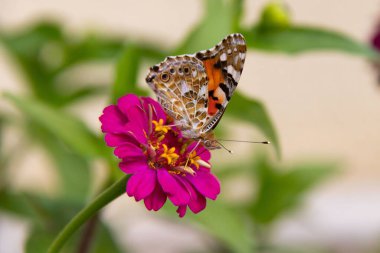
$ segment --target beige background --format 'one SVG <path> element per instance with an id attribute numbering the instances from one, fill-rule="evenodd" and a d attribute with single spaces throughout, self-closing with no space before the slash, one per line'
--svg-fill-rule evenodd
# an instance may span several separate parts
<path id="1" fill-rule="evenodd" d="M 372 69 L 365 60 L 337 53 L 311 53 L 296 57 L 252 52 L 247 56 L 246 65 L 239 86 L 239 90 L 263 101 L 267 107 L 278 130 L 282 148 L 284 162 L 289 163 L 299 160 L 324 158 L 339 162 L 343 166 L 340 175 L 321 186 L 307 199 L 303 210 L 280 223 L 275 234 L 276 241 L 286 244 L 299 243 L 310 245 L 327 245 L 336 252 L 363 252 L 377 245 L 380 238 L 380 87 L 375 84 L 376 77 Z M 42 17 L 53 17 L 62 21 L 69 31 L 80 31 L 94 30 L 128 35 L 152 39 L 169 47 L 176 45 L 197 21 L 202 14 L 201 1 L 150 0 L 138 1 L 111 0 L 107 1 L 74 0 L 60 1 L 38 0 L 34 1 L 0 0 L 0 26 L 7 29 L 23 26 Z M 123 243 L 133 247 L 133 252 L 146 252 L 153 247 L 159 252 L 178 252 L 188 244 L 197 249 L 203 249 L 210 243 L 190 228 L 158 221 L 149 213 L 140 211 L 141 205 L 125 199 L 119 200 L 106 210 L 105 217 L 118 231 L 133 227 L 118 235 Z M 288 4 L 293 15 L 294 22 L 329 27 L 345 33 L 360 41 L 366 42 L 380 13 L 379 0 L 328 0 L 291 0 Z M 47 192 L 54 183 L 54 174 L 49 182 L 45 179 L 48 172 L 41 164 L 49 167 L 49 162 L 42 153 L 34 149 L 17 168 L 15 183 L 16 187 L 40 187 Z M 25 238 L 27 225 L 3 213 L 0 217 L 0 252 L 21 252 L 22 245 L 16 242 Z M 0 50 L 0 89 L 20 92 L 23 81 L 5 55 L 4 51 Z M 106 100 L 83 104 L 79 112 L 91 127 L 99 128 L 98 118 Z M 266 1 L 254 1 L 246 0 L 245 25 L 256 21 L 259 10 Z M 238 125 L 237 138 L 260 139 L 260 134 Z M 102 78 L 110 84 L 112 78 L 112 65 L 91 78 Z M 230 145 L 236 151 L 233 160 L 244 157 L 244 146 Z M 20 137 L 16 134 L 7 138 L 10 144 Z M 226 154 L 218 154 L 214 160 L 215 165 Z M 226 120 L 221 123 L 233 127 L 232 122 Z M 161 247 L 163 239 L 169 243 Z M 145 73 L 141 73 L 141 84 L 143 80 Z M 244 186 L 237 190 L 245 192 Z M 6 106 L 1 100 L 0 106 Z M 10 238 L 16 238 L 11 243 Z"/>

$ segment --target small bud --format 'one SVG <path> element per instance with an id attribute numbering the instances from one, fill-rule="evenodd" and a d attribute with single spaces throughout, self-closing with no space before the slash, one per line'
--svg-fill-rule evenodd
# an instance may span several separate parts
<path id="1" fill-rule="evenodd" d="M 268 3 L 264 8 L 261 14 L 260 22 L 260 26 L 265 29 L 281 29 L 289 27 L 290 23 L 290 17 L 289 12 L 285 5 L 280 1 L 275 1 Z"/>

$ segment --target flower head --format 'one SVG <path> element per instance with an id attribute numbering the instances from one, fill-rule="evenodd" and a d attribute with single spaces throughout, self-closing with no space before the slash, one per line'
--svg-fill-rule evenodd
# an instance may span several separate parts
<path id="1" fill-rule="evenodd" d="M 178 207 L 177 212 L 180 217 L 184 217 L 187 207 L 196 214 L 206 208 L 206 198 L 215 200 L 220 192 L 220 185 L 217 179 L 210 171 L 211 166 L 209 162 L 211 157 L 210 153 L 201 143 L 183 137 L 180 130 L 174 126 L 172 121 L 166 115 L 160 104 L 150 98 L 129 94 L 119 99 L 117 105 L 111 105 L 105 108 L 101 117 L 102 129 L 105 134 L 105 140 L 108 146 L 115 147 L 115 155 L 121 159 L 119 166 L 122 171 L 128 174 L 132 174 L 127 184 L 127 194 L 134 197 L 138 201 L 143 200 L 147 209 L 157 211 L 163 206 L 168 198 L 174 205 Z"/>

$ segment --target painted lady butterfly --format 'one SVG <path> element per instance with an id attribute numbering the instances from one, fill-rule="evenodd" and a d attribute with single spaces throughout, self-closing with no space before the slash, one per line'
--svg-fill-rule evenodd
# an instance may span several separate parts
<path id="1" fill-rule="evenodd" d="M 160 103 L 170 117 L 174 119 L 175 123 L 181 130 L 185 137 L 194 139 L 200 141 L 209 149 L 215 149 L 220 148 L 220 145 L 214 137 L 212 130 L 216 127 L 220 120 L 232 95 L 236 88 L 242 72 L 245 60 L 246 52 L 246 44 L 244 38 L 241 34 L 230 34 L 213 48 L 190 55 L 184 55 L 172 57 L 168 57 L 162 62 L 150 68 L 150 71 L 146 78 L 146 81 L 156 94 Z"/>

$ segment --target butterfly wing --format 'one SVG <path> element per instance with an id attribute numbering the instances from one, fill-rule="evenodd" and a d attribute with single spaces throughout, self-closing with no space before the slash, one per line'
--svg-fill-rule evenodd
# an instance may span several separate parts
<path id="1" fill-rule="evenodd" d="M 200 135 L 200 131 L 205 124 L 207 119 L 208 99 L 208 85 L 207 75 L 202 62 L 193 55 L 183 55 L 185 56 L 168 57 L 162 62 L 152 67 L 146 79 L 147 82 L 157 95 L 158 100 L 168 114 L 174 119 L 176 124 L 180 127 L 184 136 L 190 138 L 198 138 Z"/>
<path id="2" fill-rule="evenodd" d="M 231 34 L 214 47 L 208 50 L 199 52 L 194 55 L 186 55 L 166 58 L 163 62 L 153 66 L 146 78 L 146 81 L 156 94 L 159 101 L 167 113 L 174 119 L 176 124 L 180 127 L 184 136 L 190 138 L 198 138 L 205 135 L 215 128 L 221 118 L 230 99 L 238 83 L 244 65 L 246 50 L 245 40 L 241 34 Z"/>
<path id="3" fill-rule="evenodd" d="M 230 34 L 218 44 L 209 50 L 198 52 L 195 57 L 202 61 L 208 78 L 208 114 L 207 121 L 202 130 L 204 134 L 214 129 L 220 120 L 232 95 L 236 88 L 240 78 L 244 65 L 246 53 L 246 45 L 244 37 L 240 34 Z"/>

